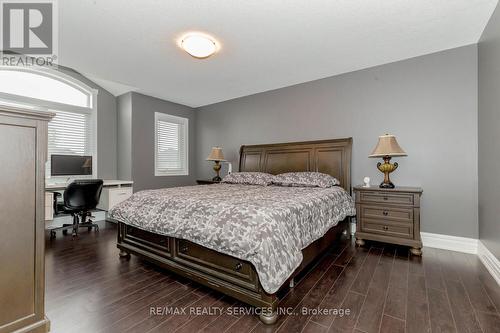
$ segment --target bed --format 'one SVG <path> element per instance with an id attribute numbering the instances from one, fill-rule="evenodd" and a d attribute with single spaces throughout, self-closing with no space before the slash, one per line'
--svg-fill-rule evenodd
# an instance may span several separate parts
<path id="1" fill-rule="evenodd" d="M 120 250 L 120 256 L 136 255 L 183 276 L 258 308 L 261 321 L 269 325 L 276 322 L 280 291 L 292 284 L 295 277 L 320 256 L 349 228 L 349 218 L 355 213 L 350 195 L 350 169 L 352 138 L 317 141 L 241 146 L 239 171 L 259 171 L 274 174 L 301 171 L 317 171 L 334 176 L 340 183 L 338 187 L 328 188 L 316 188 L 221 184 L 182 187 L 138 192 L 110 212 L 111 218 L 118 223 L 118 237 L 117 246 Z"/>

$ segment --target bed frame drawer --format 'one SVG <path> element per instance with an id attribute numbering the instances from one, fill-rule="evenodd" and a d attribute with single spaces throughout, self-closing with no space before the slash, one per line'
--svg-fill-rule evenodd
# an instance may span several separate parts
<path id="1" fill-rule="evenodd" d="M 153 233 L 130 226 L 124 224 L 120 231 L 123 243 L 127 243 L 136 247 L 151 251 L 163 257 L 171 257 L 171 244 L 170 237 Z"/>
<path id="2" fill-rule="evenodd" d="M 220 271 L 219 278 L 226 279 L 230 278 L 231 282 L 237 283 L 245 287 L 256 290 L 258 287 L 258 279 L 250 263 L 241 260 L 215 251 L 182 239 L 175 239 L 175 260 L 180 260 L 185 264 L 193 267 L 199 270 L 216 275 Z"/>

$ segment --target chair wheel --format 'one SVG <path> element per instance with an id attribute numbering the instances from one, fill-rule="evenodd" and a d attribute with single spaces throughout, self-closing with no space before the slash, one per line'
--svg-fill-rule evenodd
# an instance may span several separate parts
<path id="1" fill-rule="evenodd" d="M 51 231 L 50 234 L 50 239 L 55 239 L 56 237 L 56 232 L 55 231 Z"/>
<path id="2" fill-rule="evenodd" d="M 63 235 L 67 235 L 68 231 L 66 230 L 64 230 L 62 231 Z"/>
<path id="3" fill-rule="evenodd" d="M 99 232 L 99 226 L 95 226 L 95 232 Z"/>
<path id="4" fill-rule="evenodd" d="M 88 227 L 88 231 L 89 233 L 92 229 L 92 227 Z"/>

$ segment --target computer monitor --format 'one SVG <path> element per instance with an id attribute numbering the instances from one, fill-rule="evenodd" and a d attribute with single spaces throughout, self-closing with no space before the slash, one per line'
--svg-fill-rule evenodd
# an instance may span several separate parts
<path id="1" fill-rule="evenodd" d="M 51 155 L 51 176 L 61 176 L 84 175 L 92 175 L 92 156 L 86 156 L 64 155 Z"/>

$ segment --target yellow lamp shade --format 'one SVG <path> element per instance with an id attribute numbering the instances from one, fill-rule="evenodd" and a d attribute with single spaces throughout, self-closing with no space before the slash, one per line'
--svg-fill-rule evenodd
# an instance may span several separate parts
<path id="1" fill-rule="evenodd" d="M 373 151 L 369 156 L 371 158 L 388 156 L 392 157 L 397 156 L 407 156 L 406 152 L 400 147 L 394 135 L 385 134 L 385 135 L 379 136 L 379 139 L 377 145 Z"/>
<path id="2" fill-rule="evenodd" d="M 209 155 L 206 159 L 206 160 L 211 161 L 225 161 L 223 153 L 221 147 L 213 147 L 210 154 Z"/>

